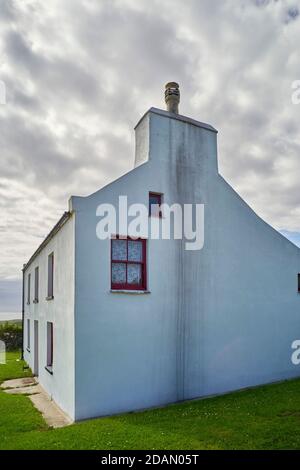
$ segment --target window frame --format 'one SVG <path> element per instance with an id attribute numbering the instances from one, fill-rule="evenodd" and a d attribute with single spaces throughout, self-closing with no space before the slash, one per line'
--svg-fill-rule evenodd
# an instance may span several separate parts
<path id="1" fill-rule="evenodd" d="M 30 303 L 31 291 L 31 273 L 29 273 L 27 277 L 27 305 L 31 304 Z"/>
<path id="2" fill-rule="evenodd" d="M 30 319 L 27 319 L 27 348 L 26 348 L 29 353 L 30 351 L 30 345 L 31 347 L 30 342 Z"/>
<path id="3" fill-rule="evenodd" d="M 157 217 L 162 218 L 162 212 L 161 207 L 163 203 L 163 193 L 159 193 L 151 191 L 149 193 L 149 217 Z M 151 209 L 152 203 L 151 205 L 150 200 L 151 196 L 153 198 L 157 198 L 159 202 L 157 203 L 159 206 L 159 210 L 158 214 L 153 214 L 151 213 Z"/>
<path id="4" fill-rule="evenodd" d="M 46 361 L 46 370 L 48 370 L 51 374 L 53 370 L 53 356 L 54 334 L 53 330 L 54 330 L 53 326 L 53 322 L 49 322 L 47 321 L 46 327 L 47 341 L 47 345 L 46 354 L 47 352 Z"/>
<path id="5" fill-rule="evenodd" d="M 111 238 L 110 249 L 110 263 L 111 267 L 110 272 L 110 276 L 111 290 L 114 291 L 122 290 L 129 291 L 147 291 L 147 239 L 143 238 L 136 238 L 115 236 L 114 238 Z M 129 284 L 127 281 L 127 269 L 129 264 L 137 264 L 141 265 L 141 269 L 142 281 L 140 285 L 134 284 Z M 142 243 L 142 261 L 128 261 L 128 242 L 131 241 Z M 112 254 L 113 242 L 117 240 L 126 241 L 126 248 L 127 256 L 126 260 L 113 260 Z M 117 283 L 113 283 L 112 276 L 112 272 L 113 264 L 126 264 L 126 283 L 122 284 Z"/>
<path id="6" fill-rule="evenodd" d="M 300 295 L 300 273 L 298 273 L 298 292 Z"/>
<path id="7" fill-rule="evenodd" d="M 36 303 L 38 303 L 39 299 L 39 266 L 36 266 L 34 272 L 34 298 L 33 302 Z"/>
<path id="8" fill-rule="evenodd" d="M 54 252 L 53 252 L 48 255 L 48 271 L 47 290 L 47 295 L 46 299 L 49 300 L 53 299 L 54 297 Z"/>

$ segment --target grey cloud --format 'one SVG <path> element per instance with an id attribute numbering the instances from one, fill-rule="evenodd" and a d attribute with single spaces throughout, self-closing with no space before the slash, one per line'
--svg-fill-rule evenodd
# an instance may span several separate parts
<path id="1" fill-rule="evenodd" d="M 0 77 L 7 85 L 8 104 L 0 109 L 0 201 L 1 219 L 0 242 L 5 249 L 2 253 L 0 279 L 20 276 L 19 267 L 25 262 L 66 206 L 70 194 L 87 195 L 131 168 L 134 150 L 133 127 L 143 112 L 151 106 L 163 107 L 163 85 L 168 80 L 180 81 L 182 96 L 180 112 L 214 124 L 219 130 L 220 171 L 259 214 L 276 227 L 296 232 L 300 231 L 299 196 L 299 107 L 291 105 L 291 82 L 300 78 L 297 58 L 300 33 L 297 28 L 298 16 L 296 3 L 290 2 L 231 0 L 216 2 L 209 0 L 183 2 L 179 0 L 147 1 L 104 1 L 54 0 L 47 2 L 29 0 L 25 3 L 4 1 L 0 14 L 2 21 L 0 51 L 4 59 L 0 66 Z"/>
<path id="2" fill-rule="evenodd" d="M 15 15 L 14 2 L 11 0 L 1 0 L 0 17 L 0 21 L 9 21 L 14 19 Z"/>
<path id="3" fill-rule="evenodd" d="M 0 284 L 0 312 L 21 312 L 21 292 L 22 288 L 21 281 L 2 281 Z"/>
<path id="4" fill-rule="evenodd" d="M 20 70 L 20 73 L 24 74 L 32 80 L 34 85 L 39 88 L 38 90 L 42 96 L 52 94 L 54 99 L 64 100 L 64 105 L 66 99 L 76 100 L 80 99 L 85 102 L 89 99 L 92 104 L 98 99 L 98 88 L 100 88 L 100 84 L 93 75 L 83 68 L 79 66 L 74 62 L 59 58 L 51 60 L 42 56 L 33 50 L 31 45 L 27 42 L 21 34 L 16 31 L 9 31 L 6 36 L 5 41 L 6 46 L 5 51 L 11 61 L 15 71 Z"/>
<path id="5" fill-rule="evenodd" d="M 296 6 L 295 6 L 288 9 L 286 15 L 286 22 L 289 23 L 291 21 L 295 21 L 299 16 L 299 8 Z"/>

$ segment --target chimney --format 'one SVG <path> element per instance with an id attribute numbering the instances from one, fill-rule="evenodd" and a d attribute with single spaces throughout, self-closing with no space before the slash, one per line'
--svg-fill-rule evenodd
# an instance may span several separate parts
<path id="1" fill-rule="evenodd" d="M 168 112 L 178 114 L 179 112 L 178 106 L 180 101 L 180 96 L 179 85 L 175 82 L 170 82 L 166 84 L 165 89 L 165 100 Z"/>

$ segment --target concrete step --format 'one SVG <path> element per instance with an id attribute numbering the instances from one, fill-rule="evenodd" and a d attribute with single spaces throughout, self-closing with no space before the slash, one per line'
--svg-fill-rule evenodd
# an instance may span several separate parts
<path id="1" fill-rule="evenodd" d="M 38 384 L 37 383 L 37 381 L 35 377 L 26 377 L 24 378 L 8 380 L 2 383 L 1 386 L 2 389 L 13 389 L 26 387 L 34 385 Z"/>

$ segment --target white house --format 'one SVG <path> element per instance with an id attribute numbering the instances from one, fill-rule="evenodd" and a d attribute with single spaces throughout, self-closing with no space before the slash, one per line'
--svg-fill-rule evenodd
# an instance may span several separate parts
<path id="1" fill-rule="evenodd" d="M 134 169 L 117 180 L 87 197 L 71 197 L 67 211 L 24 267 L 24 357 L 45 389 L 62 409 L 74 420 L 140 409 L 229 391 L 299 376 L 300 368 L 291 361 L 293 341 L 300 337 L 300 250 L 256 215 L 253 211 L 218 173 L 217 150 L 217 131 L 211 126 L 178 114 L 179 90 L 175 83 L 169 83 L 166 89 L 167 112 L 153 107 L 147 111 L 136 126 L 136 156 Z M 204 204 L 204 243 L 202 249 L 188 250 L 183 239 L 154 239 L 145 234 L 138 239 L 99 238 L 99 205 L 112 204 L 119 215 L 119 196 L 127 196 L 129 205 L 142 202 L 146 207 L 152 204 Z M 161 224 L 165 217 L 160 212 L 147 216 L 148 221 Z M 125 236 L 119 228 L 114 235 Z"/>

